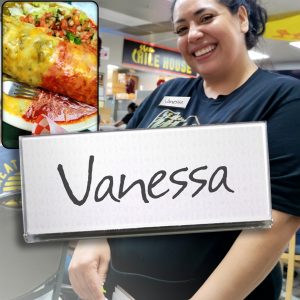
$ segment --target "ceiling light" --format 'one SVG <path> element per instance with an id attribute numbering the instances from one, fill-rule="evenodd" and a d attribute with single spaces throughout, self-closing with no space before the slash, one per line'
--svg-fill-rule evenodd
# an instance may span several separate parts
<path id="1" fill-rule="evenodd" d="M 249 51 L 248 52 L 250 59 L 255 60 L 260 60 L 269 58 L 270 56 L 267 55 L 262 53 L 251 50 Z"/>
<path id="2" fill-rule="evenodd" d="M 290 45 L 295 47 L 300 48 L 300 41 L 296 42 L 291 42 L 289 43 Z"/>

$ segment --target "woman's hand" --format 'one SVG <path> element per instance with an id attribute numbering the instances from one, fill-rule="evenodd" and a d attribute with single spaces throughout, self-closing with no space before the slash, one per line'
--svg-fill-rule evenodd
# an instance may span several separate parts
<path id="1" fill-rule="evenodd" d="M 106 239 L 99 240 L 87 240 L 79 241 L 74 251 L 72 259 L 69 268 L 69 278 L 73 288 L 80 298 L 86 300 L 104 300 L 105 298 L 103 294 L 102 287 L 106 279 L 110 258 L 110 248 Z"/>

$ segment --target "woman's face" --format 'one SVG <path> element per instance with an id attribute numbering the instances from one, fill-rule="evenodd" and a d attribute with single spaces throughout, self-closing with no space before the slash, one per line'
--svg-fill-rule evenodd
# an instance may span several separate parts
<path id="1" fill-rule="evenodd" d="M 248 22 L 247 13 L 244 7 L 240 7 L 237 15 L 232 15 L 228 8 L 220 3 L 216 0 L 177 0 L 174 9 L 173 15 L 174 29 L 178 36 L 177 44 L 180 51 L 186 61 L 193 69 L 204 77 L 229 72 L 234 67 L 239 65 L 239 61 L 247 56 L 247 51 L 245 41 L 245 34 L 248 29 Z"/>

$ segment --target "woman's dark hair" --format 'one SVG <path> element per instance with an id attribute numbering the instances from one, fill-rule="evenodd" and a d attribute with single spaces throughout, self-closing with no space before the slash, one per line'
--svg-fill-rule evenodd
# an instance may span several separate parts
<path id="1" fill-rule="evenodd" d="M 134 102 L 132 102 L 128 105 L 128 109 L 129 108 L 134 112 L 136 110 L 137 106 Z"/>
<path id="2" fill-rule="evenodd" d="M 262 36 L 265 30 L 266 23 L 268 18 L 266 9 L 261 6 L 257 0 L 215 0 L 227 7 L 232 14 L 236 14 L 240 6 L 244 6 L 247 10 L 249 23 L 249 29 L 245 36 L 246 46 L 248 50 L 254 47 L 257 43 L 260 36 Z M 174 9 L 177 0 L 173 0 L 171 7 L 172 18 L 173 17 Z"/>

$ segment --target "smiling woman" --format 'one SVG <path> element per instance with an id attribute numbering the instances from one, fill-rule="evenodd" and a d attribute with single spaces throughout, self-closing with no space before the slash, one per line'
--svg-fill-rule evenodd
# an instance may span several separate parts
<path id="1" fill-rule="evenodd" d="M 99 287 L 106 278 L 107 295 L 109 299 L 115 286 L 119 285 L 136 299 L 151 300 L 186 300 L 243 300 L 278 300 L 281 288 L 281 271 L 277 262 L 288 241 L 300 225 L 300 137 L 300 80 L 259 69 L 250 59 L 247 51 L 257 43 L 258 37 L 263 34 L 267 18 L 265 10 L 254 0 L 175 0 L 172 6 L 172 17 L 174 29 L 178 36 L 178 48 L 186 61 L 202 78 L 179 78 L 160 85 L 137 109 L 127 128 L 150 128 L 207 124 L 261 121 L 267 122 L 273 217 L 274 223 L 272 228 L 266 230 L 201 233 L 156 237 L 145 237 L 102 240 L 98 243 L 89 244 L 80 242 L 77 246 L 70 267 L 70 278 L 74 289 L 82 299 L 105 299 Z M 172 106 L 164 107 L 162 101 L 166 97 L 189 98 L 185 107 Z"/>
<path id="2" fill-rule="evenodd" d="M 213 76 L 213 81 L 219 76 L 222 81 L 225 75 L 236 73 L 236 79 L 242 77 L 242 80 L 246 80 L 249 74 L 242 74 L 244 70 L 252 71 L 257 67 L 249 60 L 247 50 L 257 45 L 258 37 L 262 35 L 265 29 L 265 23 L 267 18 L 266 11 L 260 7 L 254 1 L 243 1 L 239 0 L 233 1 L 201 1 L 201 7 L 199 1 L 189 1 L 175 0 L 172 5 L 172 18 L 174 25 L 174 30 L 178 37 L 177 43 L 180 51 L 185 59 L 192 68 L 204 77 Z M 242 63 L 245 68 L 240 68 Z"/>
<path id="3" fill-rule="evenodd" d="M 236 14 L 241 6 L 243 5 L 247 12 L 249 24 L 249 30 L 246 32 L 245 37 L 246 44 L 248 51 L 252 48 L 257 44 L 259 36 L 263 34 L 265 30 L 265 26 L 267 18 L 267 14 L 266 10 L 262 7 L 258 6 L 257 1 L 248 1 L 238 0 L 234 1 L 228 0 L 218 0 L 219 3 L 225 5 L 229 10 L 232 15 Z M 213 15 L 209 14 L 205 14 L 202 18 L 203 23 L 208 23 L 212 21 Z M 175 3 L 176 5 L 177 0 L 173 1 L 171 6 L 172 16 L 172 20 L 174 23 L 174 16 L 173 18 Z"/>

